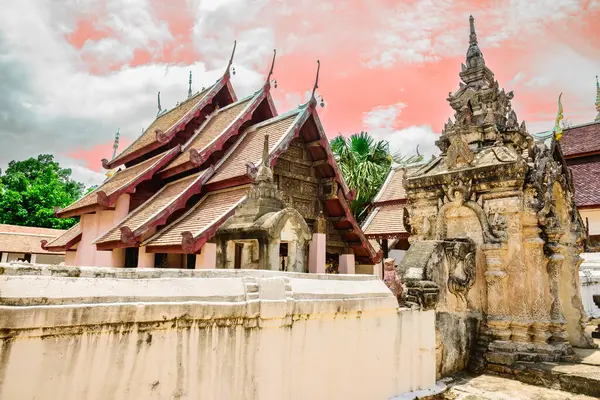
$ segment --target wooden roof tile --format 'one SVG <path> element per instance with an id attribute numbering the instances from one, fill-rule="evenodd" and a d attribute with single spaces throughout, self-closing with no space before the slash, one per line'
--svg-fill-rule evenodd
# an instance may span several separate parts
<path id="1" fill-rule="evenodd" d="M 563 153 L 565 157 L 570 158 L 578 154 L 595 153 L 600 152 L 600 121 L 576 126 L 564 130 L 563 136 L 560 142 Z"/>
<path id="2" fill-rule="evenodd" d="M 128 215 L 103 236 L 95 241 L 95 244 L 121 240 L 121 233 L 120 228 L 124 226 L 128 227 L 133 231 L 138 228 L 155 215 L 174 201 L 177 197 L 183 193 L 185 189 L 195 182 L 202 173 L 198 173 L 190 176 L 170 183 L 166 185 L 152 197 Z"/>
<path id="3" fill-rule="evenodd" d="M 568 166 L 572 172 L 573 180 L 575 191 L 575 202 L 578 207 L 583 207 L 600 206 L 600 160 L 577 164 Z"/>
<path id="4" fill-rule="evenodd" d="M 51 241 L 68 231 L 53 229 L 20 226 L 0 224 L 0 252 L 27 253 L 33 253 L 42 254 L 51 252 L 42 249 L 41 242 L 43 240 Z"/>
<path id="5" fill-rule="evenodd" d="M 247 106 L 252 98 L 248 98 L 244 99 L 233 105 L 227 107 L 220 110 L 214 115 L 210 119 L 202 128 L 191 140 L 186 146 L 183 153 L 179 156 L 165 168 L 165 170 L 173 168 L 189 161 L 189 154 L 188 150 L 193 148 L 199 151 L 203 149 L 215 139 L 234 121 L 235 121 Z"/>
<path id="6" fill-rule="evenodd" d="M 72 227 L 68 230 L 63 232 L 63 234 L 53 239 L 48 241 L 45 246 L 47 248 L 59 248 L 63 249 L 64 248 L 79 236 L 80 236 L 82 232 L 82 228 L 80 223 L 78 223 Z"/>
<path id="7" fill-rule="evenodd" d="M 378 207 L 373 211 L 374 215 L 369 217 L 365 225 L 364 232 L 367 237 L 371 237 L 381 235 L 388 235 L 407 234 L 403 224 L 403 215 L 404 204 L 393 204 L 391 205 L 384 205 Z"/>
<path id="8" fill-rule="evenodd" d="M 80 199 L 63 209 L 59 211 L 59 215 L 67 212 L 72 211 L 88 206 L 98 204 L 98 192 L 103 191 L 108 196 L 125 187 L 133 182 L 137 178 L 161 161 L 165 157 L 170 153 L 166 152 L 155 156 L 143 162 L 119 171 L 97 188 Z"/>
<path id="9" fill-rule="evenodd" d="M 172 223 L 164 229 L 144 243 L 147 246 L 167 246 L 180 245 L 182 242 L 182 232 L 191 232 L 194 237 L 200 236 L 202 233 L 222 217 L 244 198 L 247 191 L 247 187 L 239 187 L 234 189 L 228 189 L 209 193 L 202 198 L 199 202 L 180 218 Z"/>
<path id="10" fill-rule="evenodd" d="M 140 137 L 118 155 L 115 159 L 110 161 L 113 164 L 124 158 L 130 154 L 151 144 L 157 142 L 155 130 L 159 129 L 166 132 L 197 106 L 209 92 L 212 88 L 212 86 L 191 97 L 174 108 L 156 118 Z"/>
<path id="11" fill-rule="evenodd" d="M 213 183 L 244 175 L 246 174 L 246 163 L 251 162 L 257 166 L 261 159 L 265 135 L 269 134 L 269 140 L 270 152 L 272 152 L 277 145 L 279 141 L 288 131 L 294 122 L 300 110 L 283 116 L 274 118 L 272 122 L 267 121 L 248 128 L 244 133 L 242 137 L 231 153 L 224 160 L 208 183 Z"/>

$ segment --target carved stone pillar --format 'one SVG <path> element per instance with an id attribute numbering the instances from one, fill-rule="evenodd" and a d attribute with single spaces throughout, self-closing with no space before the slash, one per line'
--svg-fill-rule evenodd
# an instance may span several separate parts
<path id="1" fill-rule="evenodd" d="M 525 295 L 529 306 L 527 307 L 529 322 L 526 333 L 528 340 L 539 344 L 546 343 L 549 336 L 547 331 L 550 318 L 549 314 L 548 287 L 548 280 L 546 266 L 547 261 L 544 252 L 544 241 L 540 236 L 541 230 L 539 226 L 537 213 L 530 206 L 522 214 L 523 261 L 527 272 L 525 285 L 527 289 L 523 295 Z M 525 333 L 523 331 L 524 327 L 514 322 L 513 337 L 513 341 L 523 342 Z M 525 197 L 526 205 L 528 198 L 533 198 L 533 194 L 528 192 Z M 532 325 L 533 320 L 538 322 Z"/>
<path id="2" fill-rule="evenodd" d="M 494 340 L 510 340 L 511 335 L 510 326 L 510 321 L 508 317 L 508 306 L 505 298 L 506 290 L 507 274 L 504 269 L 505 259 L 507 251 L 507 245 L 503 243 L 499 244 L 488 243 L 482 246 L 486 259 L 486 269 L 485 276 L 487 288 L 487 325 Z"/>
<path id="3" fill-rule="evenodd" d="M 564 246 L 559 242 L 562 235 L 560 230 L 550 227 L 547 231 L 548 240 L 545 246 L 548 256 L 548 260 L 547 269 L 550 281 L 550 289 L 552 302 L 550 314 L 551 322 L 549 328 L 551 336 L 550 340 L 554 342 L 564 342 L 567 340 L 566 327 L 566 319 L 563 313 L 559 293 L 559 280 L 565 259 L 564 253 Z"/>

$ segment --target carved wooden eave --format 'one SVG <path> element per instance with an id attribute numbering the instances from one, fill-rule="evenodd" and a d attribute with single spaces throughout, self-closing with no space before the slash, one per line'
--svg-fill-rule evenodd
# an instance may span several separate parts
<path id="1" fill-rule="evenodd" d="M 128 182 L 109 194 L 104 191 L 102 186 L 93 192 L 83 197 L 92 196 L 96 196 L 96 200 L 91 204 L 80 207 L 72 207 L 82 199 L 63 209 L 54 213 L 58 218 L 67 218 L 77 216 L 102 210 L 114 208 L 116 202 L 121 195 L 134 193 L 137 186 L 141 183 L 152 178 L 154 174 L 169 162 L 180 152 L 181 146 L 177 145 L 176 147 L 166 152 L 150 166 L 141 172 Z M 115 179 L 116 176 L 110 179 Z"/>
<path id="2" fill-rule="evenodd" d="M 171 168 L 167 167 L 158 174 L 163 179 L 197 168 L 201 168 L 217 151 L 222 151 L 225 145 L 231 138 L 240 134 L 240 128 L 249 121 L 251 120 L 254 113 L 263 101 L 267 101 L 272 117 L 278 116 L 277 115 L 270 92 L 270 84 L 265 84 L 260 90 L 255 93 L 252 99 L 238 116 L 214 139 L 202 149 L 189 148 L 198 135 L 202 135 L 205 127 L 214 116 L 213 115 L 206 119 L 202 125 L 189 140 L 181 151 L 189 153 L 189 161 Z M 229 107 L 235 106 L 235 102 L 217 112 L 223 112 Z"/>
<path id="3" fill-rule="evenodd" d="M 176 137 L 177 133 L 185 129 L 188 123 L 194 119 L 199 117 L 210 104 L 212 104 L 213 100 L 218 93 L 225 89 L 234 102 L 238 100 L 229 79 L 229 72 L 227 71 L 225 75 L 216 82 L 203 96 L 202 100 L 200 101 L 174 124 L 165 131 L 158 129 L 153 132 L 155 136 L 155 140 L 144 146 L 131 152 L 127 151 L 136 144 L 137 140 L 120 153 L 117 157 L 109 161 L 103 158 L 102 163 L 104 169 L 112 169 L 124 164 L 130 163 L 147 154 L 155 150 L 167 145 Z"/>

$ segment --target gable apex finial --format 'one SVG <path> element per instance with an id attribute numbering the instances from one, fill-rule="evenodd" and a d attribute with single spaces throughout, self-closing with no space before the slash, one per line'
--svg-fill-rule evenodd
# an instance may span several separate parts
<path id="1" fill-rule="evenodd" d="M 274 49 L 273 52 L 273 57 L 271 67 L 267 77 L 266 82 L 267 85 L 270 84 L 270 80 L 274 70 L 274 66 L 276 57 L 276 49 Z M 275 80 L 275 88 L 277 84 Z"/>
<path id="2" fill-rule="evenodd" d="M 228 64 L 226 72 L 226 76 L 227 75 L 230 73 L 230 69 L 233 75 L 235 75 L 235 68 L 232 68 L 233 59 L 235 54 L 237 43 L 236 39 L 235 41 L 234 39 L 234 44 L 233 48 Z"/>
<path id="3" fill-rule="evenodd" d="M 317 60 L 317 64 L 318 64 L 316 76 L 314 85 L 312 91 L 311 95 L 310 102 L 316 102 L 315 93 L 316 93 L 316 89 L 318 89 L 318 85 L 320 68 L 320 60 Z"/>
<path id="4" fill-rule="evenodd" d="M 189 74 L 188 92 L 188 97 L 189 99 L 192 95 L 192 71 L 190 71 Z"/>
<path id="5" fill-rule="evenodd" d="M 158 105 L 158 109 L 157 116 L 161 113 L 162 109 L 160 99 L 160 91 L 158 91 L 157 99 Z"/>

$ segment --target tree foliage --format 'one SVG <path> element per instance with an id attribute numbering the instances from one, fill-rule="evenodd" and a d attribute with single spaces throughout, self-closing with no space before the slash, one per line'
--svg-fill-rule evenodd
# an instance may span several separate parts
<path id="1" fill-rule="evenodd" d="M 71 227 L 78 221 L 73 218 L 63 219 L 54 217 L 54 206 L 65 207 L 80 197 L 83 192 L 84 185 L 71 179 L 71 170 L 61 168 L 52 155 L 44 154 L 22 161 L 10 161 L 4 175 L 0 170 L 0 223 L 17 225 L 65 229 Z"/>
<path id="2" fill-rule="evenodd" d="M 420 161 L 424 158 L 420 155 L 404 156 L 398 153 L 391 153 L 387 141 L 377 141 L 366 132 L 360 132 L 349 137 L 337 136 L 331 142 L 331 147 L 344 178 L 350 189 L 356 190 L 356 197 L 351 206 L 352 213 L 360 223 L 366 216 L 371 204 L 384 182 L 392 167 L 392 163 L 407 164 Z"/>

